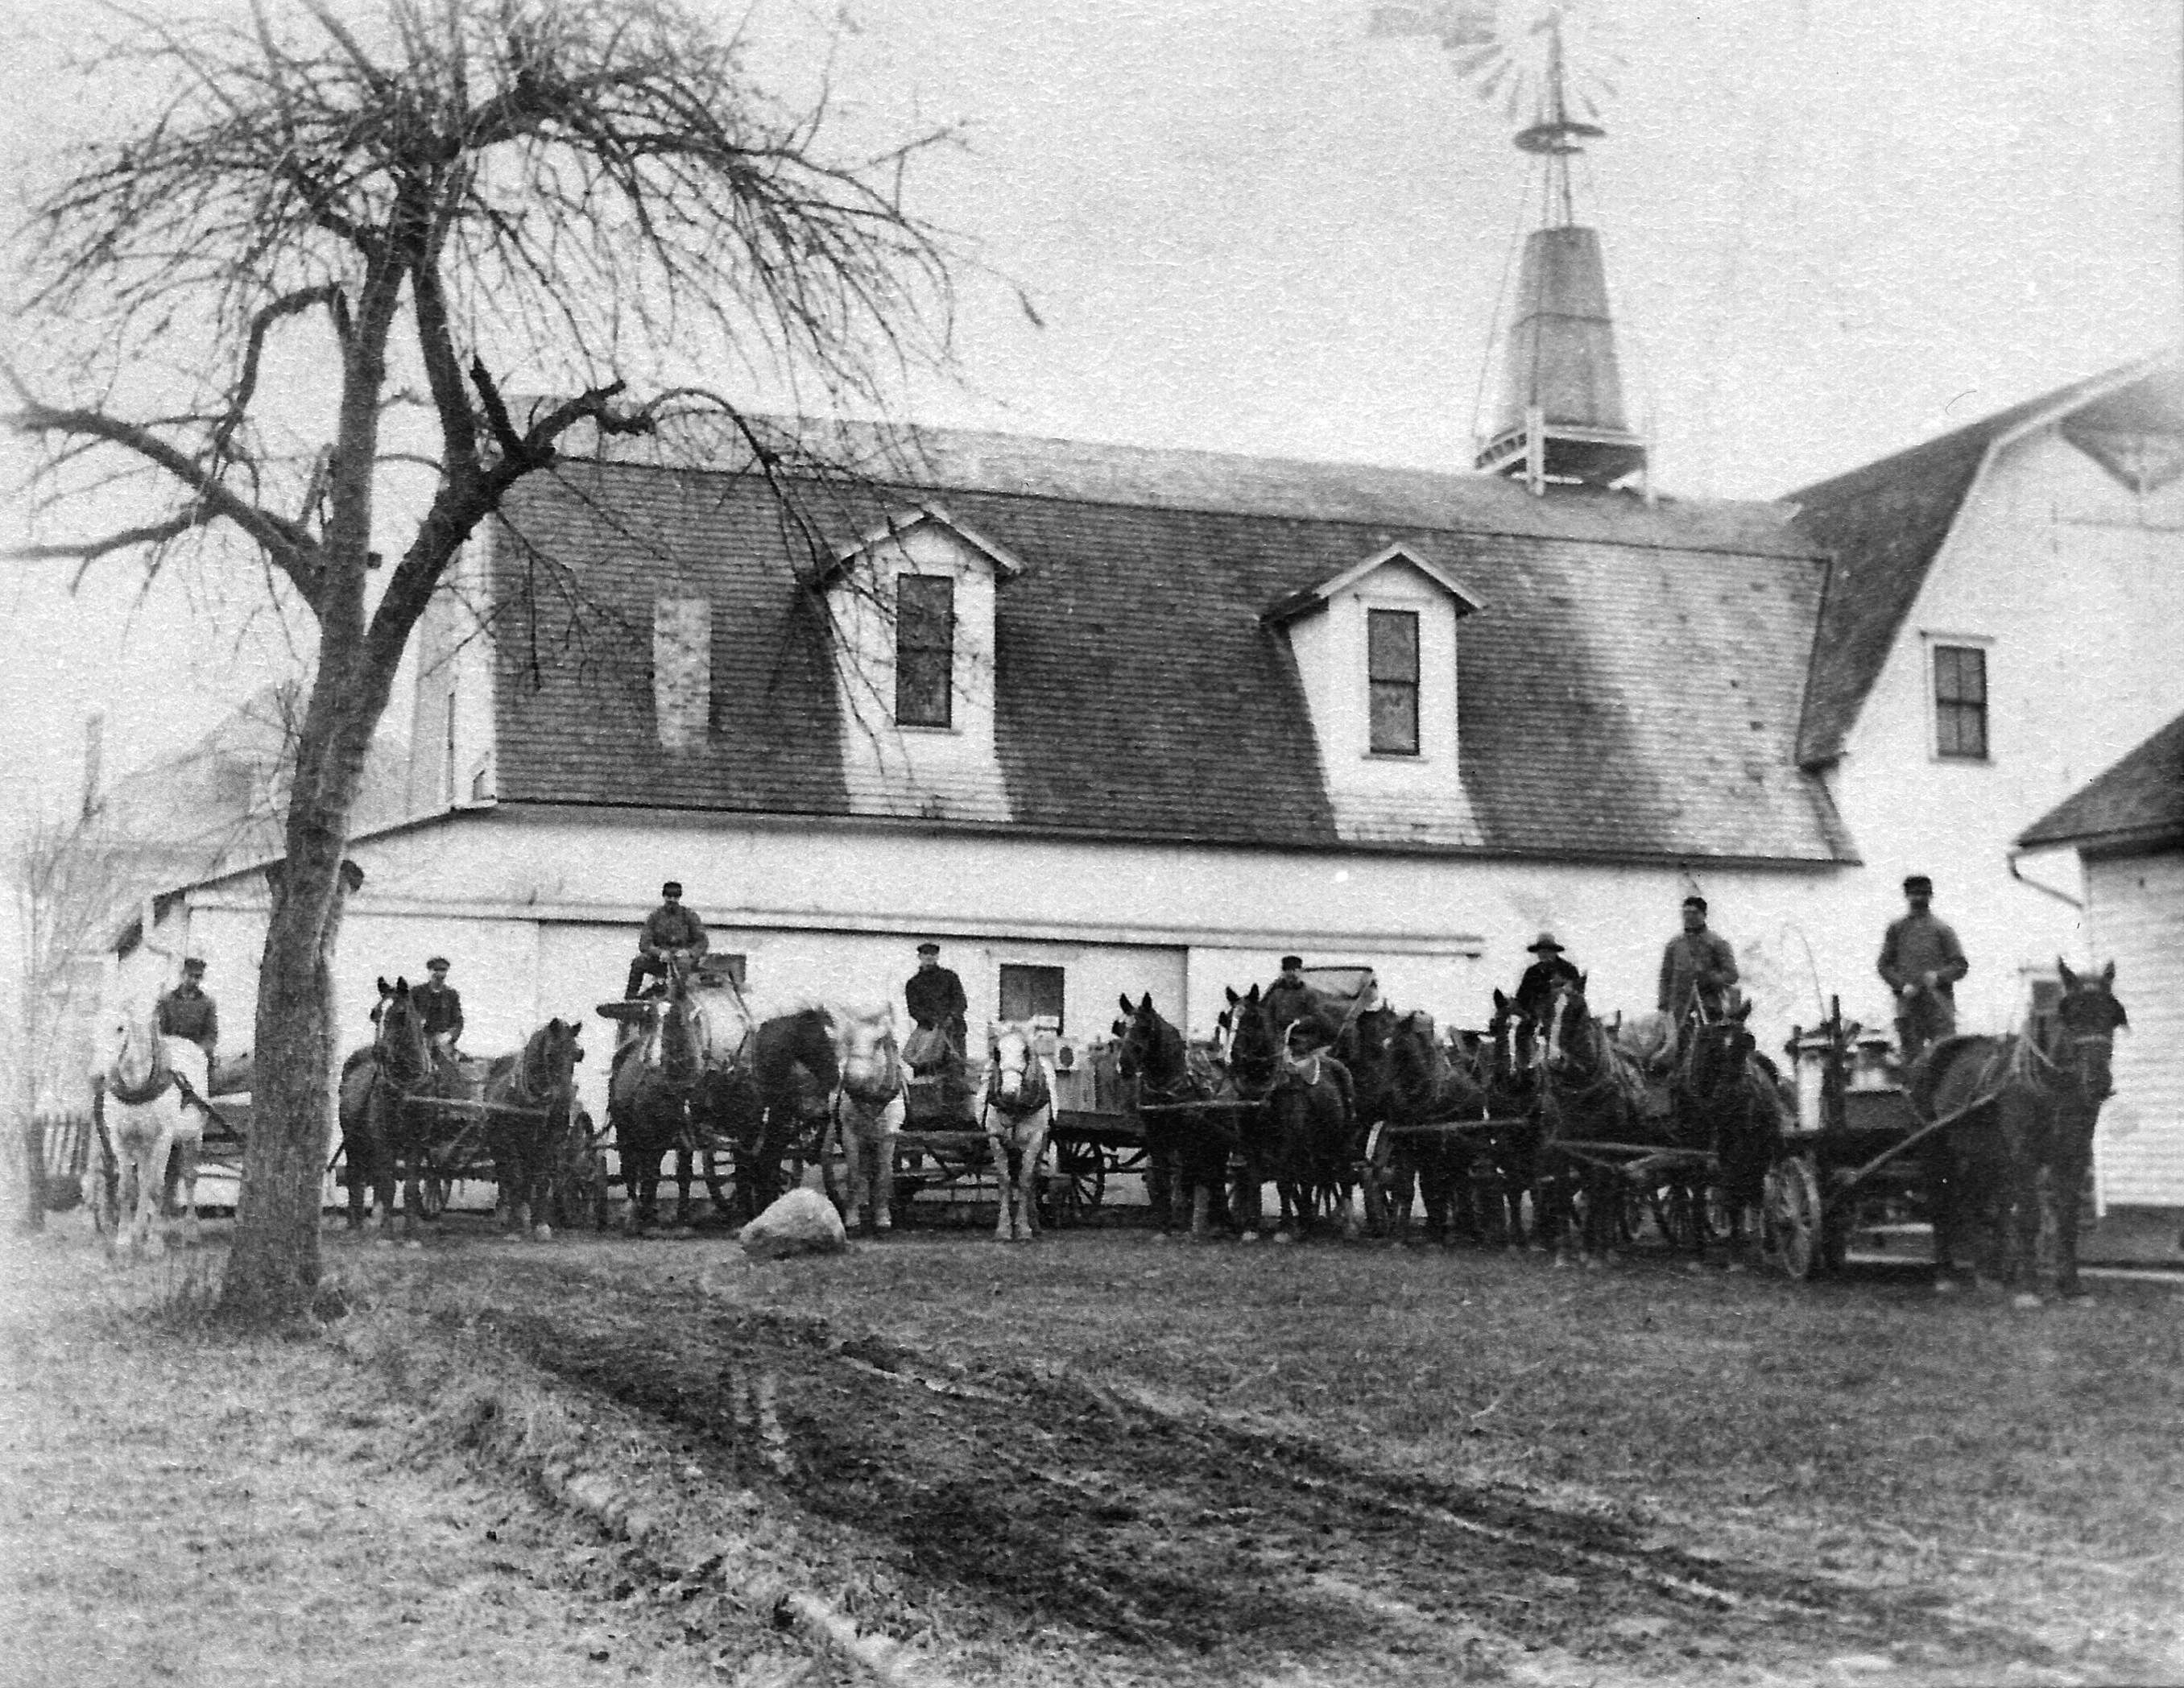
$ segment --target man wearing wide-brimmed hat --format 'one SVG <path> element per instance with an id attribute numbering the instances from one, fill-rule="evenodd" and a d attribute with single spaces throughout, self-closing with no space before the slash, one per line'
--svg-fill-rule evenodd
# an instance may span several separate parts
<path id="1" fill-rule="evenodd" d="M 1523 974 L 1513 1000 L 1518 1012 L 1536 1023 L 1544 1023 L 1551 1006 L 1557 982 L 1564 979 L 1574 985 L 1581 982 L 1580 970 L 1565 958 L 1564 950 L 1551 931 L 1542 931 L 1526 950 L 1538 957 Z"/>
<path id="2" fill-rule="evenodd" d="M 1887 927 L 1877 969 L 1896 997 L 1897 1033 L 1902 1059 L 1908 1064 L 1927 1045 L 1955 1033 L 1953 983 L 1969 972 L 1968 962 L 1956 933 L 1930 911 L 1934 884 L 1928 876 L 1914 873 L 1902 882 L 1908 911 Z"/>

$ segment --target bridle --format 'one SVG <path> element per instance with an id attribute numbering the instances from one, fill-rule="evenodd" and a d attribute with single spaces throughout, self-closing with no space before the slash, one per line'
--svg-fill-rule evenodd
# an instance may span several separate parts
<path id="1" fill-rule="evenodd" d="M 894 1032 L 889 1029 L 882 1032 L 875 1041 L 873 1055 L 881 1076 L 875 1081 L 852 1079 L 848 1064 L 838 1065 L 838 1091 L 868 1111 L 881 1108 L 903 1092 L 903 1064 Z"/>
<path id="2" fill-rule="evenodd" d="M 2097 1106 L 2114 1092 L 2112 1078 L 2105 1085 L 2092 1070 L 2091 1056 L 2095 1049 L 2112 1057 L 2115 1024 L 2097 1030 L 2073 1031 L 2068 1026 L 2069 998 L 2057 1011 L 2048 1036 L 2054 1051 L 2042 1048 L 2030 1033 L 2019 1036 L 2011 1077 L 2044 1092 L 2050 1092 L 2054 1084 L 2075 1087 L 2083 1100 Z M 2071 1056 L 2067 1067 L 2063 1060 L 2066 1043 Z"/>
<path id="3" fill-rule="evenodd" d="M 1048 1105 L 1050 1097 L 1045 1072 L 1029 1039 L 1023 1039 L 1020 1045 L 1023 1057 L 1021 1066 L 1004 1066 L 1000 1057 L 1000 1043 L 991 1045 L 985 1096 L 987 1106 L 1016 1117 L 1028 1115 Z M 1017 1094 L 1012 1097 L 1005 1093 L 1005 1080 L 1011 1072 L 1020 1074 Z"/>
<path id="4" fill-rule="evenodd" d="M 1196 1098 L 1201 1089 L 1190 1067 L 1181 1032 L 1156 1014 L 1134 1010 L 1117 1051 L 1117 1067 L 1123 1077 L 1138 1078 L 1140 1100 L 1166 1104 Z M 1156 1078 L 1154 1070 L 1157 1063 L 1167 1076 Z"/>

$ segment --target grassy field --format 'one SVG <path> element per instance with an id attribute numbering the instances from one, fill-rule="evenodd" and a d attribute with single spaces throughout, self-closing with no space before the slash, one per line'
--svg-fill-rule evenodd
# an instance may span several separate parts
<path id="1" fill-rule="evenodd" d="M 14 1558 L 49 1574 L 14 1582 L 14 1622 L 48 1630 L 81 1624 L 83 1567 L 146 1608 L 131 1621 L 156 1636 L 159 1607 L 263 1581 L 326 1630 L 348 1668 L 268 1680 L 521 1680 L 535 1637 L 538 1680 L 586 1680 L 597 1635 L 659 1680 L 835 1680 L 844 1667 L 822 1648 L 800 1657 L 762 1624 L 643 1624 L 594 1529 L 529 1499 L 447 1433 L 479 1389 L 583 1429 L 582 1446 L 698 1520 L 763 1516 L 765 1539 L 795 1545 L 767 1574 L 860 1594 L 870 1623 L 937 1650 L 941 1680 L 1061 1680 L 1055 1641 L 1092 1681 L 1688 1680 L 2112 1681 L 2184 1680 L 2184 1300 L 2162 1284 L 2102 1284 L 2093 1306 L 2026 1313 L 1882 1275 L 1818 1287 L 1641 1262 L 1595 1274 L 1552 1271 L 1536 1258 L 1343 1245 L 1190 1247 L 1129 1232 L 1074 1233 L 1011 1249 L 967 1232 L 909 1234 L 836 1257 L 760 1265 L 722 1238 L 509 1244 L 453 1220 L 421 1251 L 329 1243 L 351 1314 L 315 1337 L 244 1342 L 209 1334 L 194 1316 L 216 1245 L 194 1264 L 114 1268 L 65 1236 L 9 1254 Z M 1410 1494 L 1424 1519 L 1531 1518 L 1585 1542 L 1575 1576 L 1525 1535 L 1455 1572 L 1387 1527 Z M 1220 1570 L 1234 1611 L 1195 1585 L 1190 1619 L 1206 1630 L 1187 1658 L 1157 1586 L 1109 1608 L 1067 1599 L 1071 1587 L 1166 1555 Z M 952 1508 L 1030 1560 L 1063 1540 L 1050 1582 L 986 1566 L 932 1521 Z M 981 1514 L 1000 1427 L 1028 1418 L 1038 1454 L 1008 1503 Z M 1340 1622 L 1396 1612 L 1409 1639 L 1350 1674 Z M 371 1605 L 332 1618 L 376 1566 L 398 1568 L 395 1630 L 375 1631 Z M 233 1664 L 292 1630 L 262 1621 L 174 1657 Z M 108 1474 L 119 1447 L 159 1496 L 132 1536 Z M 117 1680 L 159 1653 L 92 1649 L 46 1681 Z M 1708 1580 L 1749 1591 L 1747 1611 L 1679 1605 L 1645 1586 Z M 246 1507 L 254 1535 L 206 1529 L 198 1513 L 232 1521 L 258 1460 L 289 1509 Z M 1315 1495 L 1357 1491 L 1349 1512 L 1312 1513 L 1266 1490 L 1286 1462 Z M 349 1491 L 387 1500 L 377 1534 L 326 1533 Z M 495 1614 L 480 1631 L 435 1591 L 456 1568 Z M 488 1515 L 528 1546 L 480 1552 Z M 315 1535 L 284 1543 L 276 1514 L 315 1520 Z M 921 1364 L 957 1407 L 901 1384 Z M 1230 1457 L 1262 1473 L 1235 1505 Z M 368 1670 L 375 1632 L 398 1647 Z M 488 1662 L 448 1669 L 451 1646 Z"/>

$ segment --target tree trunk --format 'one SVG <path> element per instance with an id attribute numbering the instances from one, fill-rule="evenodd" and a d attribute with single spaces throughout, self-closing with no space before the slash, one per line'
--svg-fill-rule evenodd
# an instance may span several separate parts
<path id="1" fill-rule="evenodd" d="M 273 903 L 261 963 L 253 1053 L 253 1126 L 245 1150 L 232 1251 L 223 1288 L 222 1307 L 231 1315 L 252 1321 L 280 1320 L 308 1311 L 321 1274 L 320 1229 L 323 1178 L 337 1123 L 337 1039 L 332 966 L 346 896 L 362 878 L 342 857 L 349 811 L 363 760 L 362 749 L 347 741 L 367 742 L 376 710 L 356 730 L 363 699 L 343 710 L 338 738 L 329 727 L 320 731 L 337 742 L 319 757 L 310 754 L 315 721 L 308 719 L 287 818 L 286 859 L 268 870 Z"/>

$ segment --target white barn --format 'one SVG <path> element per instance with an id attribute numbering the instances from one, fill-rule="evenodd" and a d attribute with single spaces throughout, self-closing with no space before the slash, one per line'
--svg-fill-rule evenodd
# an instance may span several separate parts
<path id="1" fill-rule="evenodd" d="M 2093 954 L 2117 967 L 2116 989 L 2130 1015 L 2130 1028 L 2118 1037 L 2114 1067 L 2114 1094 L 2103 1108 L 2096 1139 L 2095 1197 L 2102 1209 L 2184 1209 L 2184 716 L 2179 716 L 2030 827 L 2021 839 L 2027 847 L 2075 849 L 2081 864 L 2086 916 Z"/>
<path id="2" fill-rule="evenodd" d="M 1559 933 L 1606 1008 L 1652 1007 L 1659 955 L 1689 890 L 1709 896 L 1769 1018 L 1785 1029 L 1833 956 L 1830 909 L 1855 859 L 1824 785 L 1795 755 L 1826 570 L 1780 506 L 1669 500 L 1573 487 L 1536 497 L 1510 481 L 957 435 L 926 435 L 916 484 L 809 487 L 800 531 L 751 476 L 574 461 L 518 492 L 427 626 L 413 729 L 412 822 L 356 842 L 365 879 L 343 928 L 342 1019 L 362 1035 L 373 979 L 449 955 L 476 1049 L 504 1049 L 549 1014 L 581 1014 L 620 989 L 638 923 L 672 877 L 755 988 L 896 996 L 925 936 L 965 978 L 973 1017 L 1054 1008 L 1070 1037 L 1103 1032 L 1126 991 L 1204 1029 L 1230 987 L 1270 978 L 1281 951 L 1377 967 L 1390 1000 L 1476 1024 L 1543 926 Z M 248 872 L 187 888 L 164 912 L 230 981 L 253 976 L 263 928 L 263 877 Z M 566 595 L 535 593 L 482 633 L 464 606 L 551 573 Z"/>
<path id="3" fill-rule="evenodd" d="M 1104 1030 L 1119 992 L 1142 992 L 1202 1030 L 1228 987 L 1269 977 L 1282 950 L 1377 967 L 1390 1000 L 1475 1024 L 1542 926 L 1558 933 L 1606 1010 L 1652 1007 L 1658 955 L 1686 891 L 1701 890 L 1736 950 L 1770 1046 L 1838 994 L 1854 1017 L 1888 1022 L 1874 959 L 1906 872 L 1930 872 L 1974 961 L 1958 1001 L 1969 1028 L 2010 1026 L 2058 955 L 2099 959 L 2068 855 L 2028 827 L 2088 777 L 2184 709 L 2184 670 L 2164 649 L 2184 606 L 2184 377 L 2166 355 L 2115 370 L 1794 494 L 1784 504 L 1695 501 L 1507 480 L 935 432 L 855 482 L 806 479 L 795 521 L 738 465 L 575 460 L 519 491 L 427 621 L 411 729 L 410 822 L 358 841 L 366 885 L 351 904 L 338 976 L 359 1036 L 372 979 L 449 954 L 479 1050 L 614 994 L 660 880 L 675 877 L 756 987 L 896 994 L 920 938 L 939 939 L 980 1016 L 1057 1007 L 1072 1037 Z M 263 884 L 247 872 L 187 888 L 166 903 L 188 949 L 214 956 L 231 1025 L 246 1025 L 262 927 Z M 482 632 L 468 605 L 508 604 Z"/>

